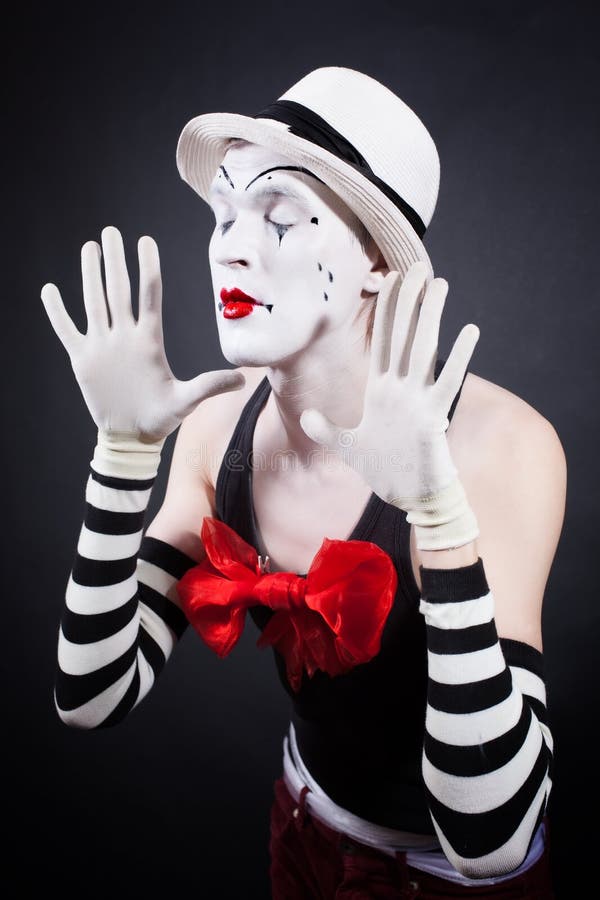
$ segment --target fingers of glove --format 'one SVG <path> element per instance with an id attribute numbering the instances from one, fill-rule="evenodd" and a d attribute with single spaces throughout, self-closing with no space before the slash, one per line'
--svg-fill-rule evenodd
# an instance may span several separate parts
<path id="1" fill-rule="evenodd" d="M 425 262 L 417 262 L 412 265 L 407 272 L 400 288 L 393 324 L 391 338 L 389 367 L 391 372 L 401 375 L 407 372 L 411 355 L 411 348 L 419 317 L 420 301 L 425 287 L 428 270 Z"/>
<path id="2" fill-rule="evenodd" d="M 131 304 L 131 291 L 125 256 L 123 241 L 120 232 L 113 226 L 104 227 L 101 235 L 104 261 L 108 306 L 113 325 L 120 323 L 127 324 L 133 322 L 133 314 Z"/>
<path id="3" fill-rule="evenodd" d="M 399 288 L 402 282 L 402 276 L 400 272 L 390 271 L 384 279 L 377 298 L 371 343 L 370 370 L 372 375 L 377 376 L 387 371 L 389 363 L 390 340 Z"/>
<path id="4" fill-rule="evenodd" d="M 448 290 L 448 282 L 442 278 L 434 278 L 428 286 L 420 308 L 418 321 L 410 354 L 409 373 L 420 382 L 425 383 L 430 375 L 435 364 L 439 339 L 439 333 L 441 318 Z"/>
<path id="5" fill-rule="evenodd" d="M 53 283 L 47 283 L 41 288 L 41 299 L 53 329 L 70 356 L 75 349 L 77 343 L 85 337 L 76 327 L 65 309 L 59 290 Z"/>
<path id="6" fill-rule="evenodd" d="M 162 282 L 160 266 L 160 259 L 157 244 L 150 236 L 145 235 L 138 240 L 138 254 L 140 278 L 139 287 L 138 322 L 151 322 L 156 325 L 162 330 Z"/>
<path id="7" fill-rule="evenodd" d="M 99 244 L 94 241 L 88 241 L 83 246 L 81 252 L 81 262 L 83 294 L 88 325 L 88 329 L 104 330 L 110 326 L 110 322 L 102 278 L 101 267 L 102 252 Z"/>
<path id="8" fill-rule="evenodd" d="M 462 382 L 480 334 L 479 327 L 471 323 L 464 326 L 455 341 L 451 351 L 435 383 L 434 388 L 440 408 L 446 411 L 450 408 Z"/>
<path id="9" fill-rule="evenodd" d="M 176 388 L 178 395 L 178 415 L 184 417 L 190 414 L 202 400 L 223 393 L 239 389 L 245 385 L 245 378 L 243 373 L 232 370 L 219 370 L 203 373 L 188 381 L 178 382 Z"/>

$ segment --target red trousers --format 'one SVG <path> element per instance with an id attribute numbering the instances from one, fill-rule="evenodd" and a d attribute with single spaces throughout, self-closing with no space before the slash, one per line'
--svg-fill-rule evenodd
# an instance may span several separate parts
<path id="1" fill-rule="evenodd" d="M 525 873 L 495 885 L 463 886 L 424 872 L 407 865 L 404 853 L 398 852 L 394 858 L 330 828 L 311 815 L 306 806 L 306 787 L 298 804 L 290 792 L 281 776 L 274 784 L 274 801 L 271 808 L 270 865 L 272 900 L 372 900 L 382 898 L 393 900 L 416 898 L 420 900 L 439 900 L 443 898 L 469 897 L 473 900 L 492 897 L 498 900 L 515 900 L 522 897 L 531 900 L 554 900 L 555 896 L 552 889 L 547 845 L 542 857 Z"/>

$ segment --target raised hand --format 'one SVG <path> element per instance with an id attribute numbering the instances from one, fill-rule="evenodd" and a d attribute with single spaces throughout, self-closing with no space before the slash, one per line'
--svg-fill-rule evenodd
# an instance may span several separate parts
<path id="1" fill-rule="evenodd" d="M 181 381 L 175 378 L 165 355 L 162 321 L 162 285 L 158 248 L 152 237 L 144 236 L 138 241 L 139 277 L 139 306 L 137 322 L 133 314 L 130 285 L 121 233 L 111 225 L 102 231 L 102 249 L 94 240 L 84 244 L 81 253 L 83 292 L 88 328 L 84 335 L 78 330 L 66 311 L 58 288 L 50 282 L 42 287 L 41 298 L 53 328 L 66 350 L 88 409 L 98 428 L 105 432 L 129 435 L 148 443 L 166 438 L 203 399 L 227 391 L 238 389 L 246 383 L 243 375 L 228 369 L 203 373 L 188 381 Z M 104 257 L 106 295 L 102 281 L 101 267 L 102 253 Z"/>
<path id="2" fill-rule="evenodd" d="M 445 279 L 435 278 L 425 287 L 427 270 L 423 263 L 414 263 L 403 280 L 398 272 L 390 272 L 384 281 L 377 300 L 369 368 L 362 419 L 355 429 L 342 428 L 314 409 L 304 410 L 299 421 L 308 436 L 337 454 L 360 473 L 378 496 L 410 513 L 409 520 L 423 525 L 438 525 L 443 517 L 465 515 L 465 500 L 450 453 L 445 432 L 449 424 L 448 413 L 460 386 L 479 336 L 479 328 L 473 324 L 465 325 L 459 334 L 438 378 L 434 379 L 441 317 L 448 289 Z M 473 515 L 461 537 L 476 531 Z"/>

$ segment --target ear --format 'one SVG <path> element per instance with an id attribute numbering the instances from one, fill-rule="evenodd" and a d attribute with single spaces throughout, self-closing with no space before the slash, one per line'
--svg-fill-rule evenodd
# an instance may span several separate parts
<path id="1" fill-rule="evenodd" d="M 369 294 L 378 293 L 386 276 L 390 271 L 381 251 L 372 238 L 370 244 L 366 253 L 371 261 L 371 268 L 367 273 L 363 285 L 363 291 Z"/>

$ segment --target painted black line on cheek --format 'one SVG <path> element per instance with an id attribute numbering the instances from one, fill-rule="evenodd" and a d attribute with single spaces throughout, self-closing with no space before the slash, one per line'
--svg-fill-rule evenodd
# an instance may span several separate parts
<path id="1" fill-rule="evenodd" d="M 235 187 L 229 175 L 224 166 L 221 165 L 220 168 L 225 176 L 226 179 L 233 189 L 235 189 Z"/>
<path id="2" fill-rule="evenodd" d="M 322 271 L 322 266 L 320 262 L 318 262 L 318 267 L 319 271 Z"/>
<path id="3" fill-rule="evenodd" d="M 333 282 L 333 275 L 331 271 L 328 271 L 329 282 Z"/>
<path id="4" fill-rule="evenodd" d="M 324 292 L 324 300 L 327 301 L 328 299 L 328 294 Z"/>

